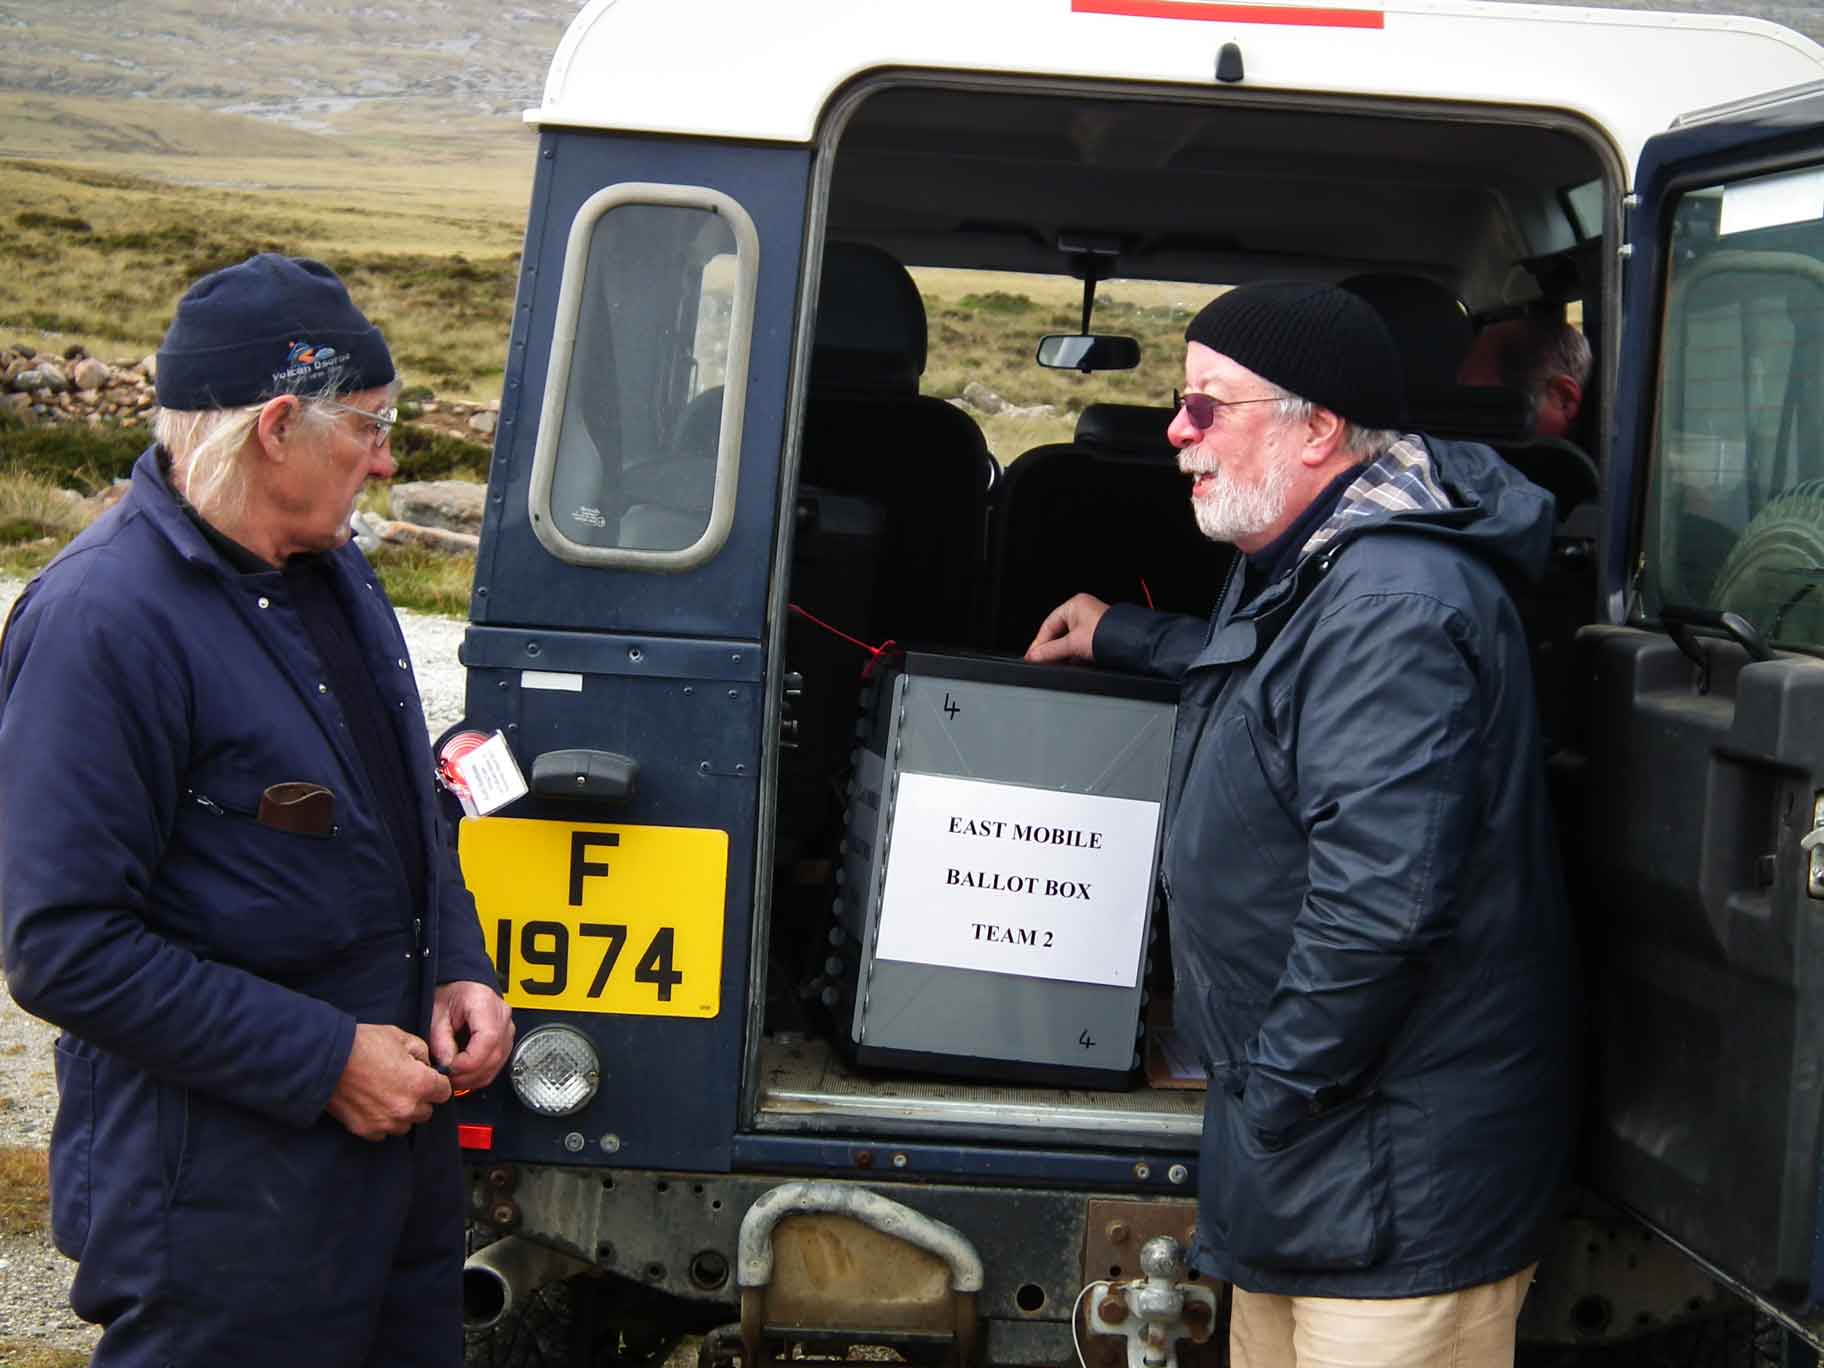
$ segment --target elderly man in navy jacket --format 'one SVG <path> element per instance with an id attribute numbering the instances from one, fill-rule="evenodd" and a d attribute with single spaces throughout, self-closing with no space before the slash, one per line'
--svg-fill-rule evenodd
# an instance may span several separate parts
<path id="1" fill-rule="evenodd" d="M 1527 642 L 1506 585 L 1539 575 L 1550 547 L 1552 503 L 1483 447 L 1402 433 L 1402 371 L 1390 336 L 1366 303 L 1335 287 L 1276 283 L 1241 287 L 1212 301 L 1187 328 L 1186 392 L 1170 427 L 1201 530 L 1240 551 L 1211 621 L 1177 618 L 1079 596 L 1050 614 L 1027 653 L 1032 660 L 1089 659 L 1182 680 L 1162 863 L 1173 941 L 1178 1026 L 1197 1044 L 1212 1074 L 1201 1158 L 1195 1264 L 1235 1285 L 1230 1343 L 1236 1368 L 1486 1366 L 1512 1363 L 1517 1312 L 1550 1224 L 1568 1142 L 1566 917 L 1548 814 Z"/>
<path id="2" fill-rule="evenodd" d="M 352 504 L 367 478 L 389 476 L 394 369 L 384 341 L 320 263 L 264 254 L 204 278 L 185 295 L 158 355 L 158 443 L 138 460 L 128 495 L 57 558 L 23 595 L 0 642 L 0 906 L 8 984 L 20 1005 L 64 1028 L 55 1050 L 60 1102 L 51 1150 L 53 1238 L 79 1265 L 71 1295 L 78 1314 L 105 1327 L 94 1364 L 458 1365 L 464 1204 L 450 1090 L 486 1085 L 503 1063 L 513 1038 L 472 907 L 440 826 L 419 699 L 392 607 L 347 533 Z"/>

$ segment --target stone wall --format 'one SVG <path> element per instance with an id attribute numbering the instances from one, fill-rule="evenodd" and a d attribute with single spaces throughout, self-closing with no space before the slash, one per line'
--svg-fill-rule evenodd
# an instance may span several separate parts
<path id="1" fill-rule="evenodd" d="M 61 355 L 38 350 L 22 342 L 0 349 L 0 403 L 28 423 L 84 421 L 96 426 L 109 422 L 128 428 L 145 426 L 156 403 L 152 382 L 154 359 L 103 361 L 77 347 Z"/>
<path id="2" fill-rule="evenodd" d="M 28 423 L 85 422 L 92 426 L 110 424 L 133 429 L 148 425 L 155 407 L 156 357 L 105 360 L 91 356 L 81 347 L 71 347 L 60 353 L 41 350 L 21 341 L 0 347 L 0 405 Z M 419 404 L 415 422 L 485 445 L 494 431 L 498 402 L 479 403 L 451 400 L 428 400 Z"/>

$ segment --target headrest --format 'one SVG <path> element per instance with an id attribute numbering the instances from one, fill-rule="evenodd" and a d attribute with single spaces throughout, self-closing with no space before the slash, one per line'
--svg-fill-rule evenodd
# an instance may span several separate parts
<path id="1" fill-rule="evenodd" d="M 826 244 L 813 353 L 812 384 L 819 386 L 886 388 L 915 392 L 926 363 L 927 345 L 926 319 L 919 292 L 907 269 L 884 251 L 864 244 L 833 241 Z"/>
<path id="2" fill-rule="evenodd" d="M 1341 281 L 1339 285 L 1367 302 L 1379 315 L 1393 337 L 1404 366 L 1408 389 L 1453 385 L 1473 335 L 1473 324 L 1453 292 L 1425 277 L 1394 273 L 1367 273 Z"/>
<path id="3" fill-rule="evenodd" d="M 1408 396 L 1409 421 L 1413 429 L 1434 435 L 1480 441 L 1493 444 L 1531 441 L 1533 434 L 1532 408 L 1524 394 L 1504 388 L 1447 384 L 1410 390 Z"/>
<path id="4" fill-rule="evenodd" d="M 1112 403 L 1085 405 L 1075 428 L 1075 442 L 1104 454 L 1129 457 L 1152 457 L 1175 463 L 1176 453 L 1165 433 L 1175 414 L 1169 408 Z"/>

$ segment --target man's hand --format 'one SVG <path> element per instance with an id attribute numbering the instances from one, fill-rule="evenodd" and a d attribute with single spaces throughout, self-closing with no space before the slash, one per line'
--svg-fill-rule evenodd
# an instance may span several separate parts
<path id="1" fill-rule="evenodd" d="M 447 1067 L 452 1086 L 460 1090 L 484 1087 L 492 1081 L 508 1057 L 516 1034 L 509 1007 L 491 986 L 477 982 L 459 981 L 441 985 L 436 991 L 430 1031 L 430 1048 L 438 1063 Z M 459 1051 L 456 1033 L 466 1029 L 468 1038 Z"/>
<path id="2" fill-rule="evenodd" d="M 1025 660 L 1035 663 L 1051 663 L 1077 661 L 1093 662 L 1093 639 L 1096 628 L 1109 605 L 1089 594 L 1078 594 L 1051 612 L 1043 622 L 1025 654 Z"/>
<path id="3" fill-rule="evenodd" d="M 358 1138 L 374 1141 L 403 1133 L 431 1118 L 433 1106 L 449 1100 L 452 1084 L 429 1066 L 429 1049 L 424 1041 L 393 1026 L 358 1023 L 348 1061 L 327 1106 L 328 1113 Z"/>

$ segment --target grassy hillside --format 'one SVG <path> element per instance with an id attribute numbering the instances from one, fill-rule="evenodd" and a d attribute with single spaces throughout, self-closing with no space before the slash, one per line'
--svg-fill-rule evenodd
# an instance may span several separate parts
<path id="1" fill-rule="evenodd" d="M 203 273 L 263 249 L 320 257 L 341 272 L 364 309 L 386 330 L 407 380 L 455 395 L 497 395 L 522 235 L 532 144 L 508 139 L 456 165 L 255 125 L 250 153 L 220 157 L 181 152 L 159 158 L 166 174 L 189 172 L 192 183 L 175 185 L 134 170 L 145 155 L 139 149 L 82 165 L 22 160 L 0 163 L 0 330 L 42 349 L 62 350 L 75 343 L 107 358 L 135 358 L 154 348 L 184 287 Z M 270 150 L 274 141 L 300 140 L 308 156 Z M 104 126 L 123 140 L 133 129 L 119 119 Z M 190 133 L 179 119 L 165 132 L 175 139 Z"/>

